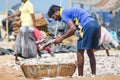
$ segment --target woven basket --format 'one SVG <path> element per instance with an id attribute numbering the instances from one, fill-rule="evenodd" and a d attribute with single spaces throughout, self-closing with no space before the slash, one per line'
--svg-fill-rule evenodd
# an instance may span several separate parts
<path id="1" fill-rule="evenodd" d="M 71 63 L 72 64 L 44 64 L 32 65 L 28 65 L 22 64 L 21 67 L 24 74 L 26 78 L 32 78 L 36 79 L 42 77 L 49 77 L 64 76 L 72 76 L 75 71 L 76 67 L 76 65 Z"/>
<path id="2" fill-rule="evenodd" d="M 48 25 L 48 22 L 46 18 L 41 15 L 36 15 L 35 18 L 36 21 L 35 24 L 37 27 L 46 26 Z"/>

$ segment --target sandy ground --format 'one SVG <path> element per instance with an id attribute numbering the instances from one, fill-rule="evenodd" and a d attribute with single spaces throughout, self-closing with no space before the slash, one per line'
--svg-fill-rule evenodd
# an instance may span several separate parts
<path id="1" fill-rule="evenodd" d="M 12 64 L 11 66 L 5 65 L 5 63 L 10 62 L 14 62 L 14 56 L 10 55 L 6 55 L 4 56 L 0 56 L 0 80 L 36 80 L 34 79 L 29 79 L 25 78 L 23 74 L 21 69 L 17 70 L 14 68 L 13 68 Z M 118 75 L 111 74 L 109 75 L 105 75 L 93 77 L 83 77 L 81 78 L 82 77 L 77 78 L 79 77 L 75 78 L 58 78 L 53 80 L 120 80 L 120 73 L 116 74 Z M 111 50 L 110 53 L 111 53 L 110 59 L 113 59 L 111 57 L 118 57 L 113 55 L 117 55 L 112 53 L 120 53 L 120 51 L 116 50 Z M 106 55 L 105 52 L 106 51 L 99 51 L 95 52 L 96 54 L 96 56 L 101 56 L 102 58 L 102 55 Z M 41 79 L 44 80 L 52 80 L 50 79 Z M 101 55 L 97 55 L 100 54 L 101 53 Z M 118 62 L 120 62 L 119 60 Z M 104 72 L 106 72 L 105 70 Z M 41 80 L 40 78 L 39 80 Z"/>
<path id="2" fill-rule="evenodd" d="M 0 80 L 30 80 L 32 79 L 27 79 L 23 77 L 20 77 L 24 75 L 23 74 L 21 70 L 20 71 L 16 70 L 11 67 L 4 65 L 3 64 L 9 61 L 14 61 L 14 57 L 11 55 L 7 55 L 3 56 L 0 56 Z"/>

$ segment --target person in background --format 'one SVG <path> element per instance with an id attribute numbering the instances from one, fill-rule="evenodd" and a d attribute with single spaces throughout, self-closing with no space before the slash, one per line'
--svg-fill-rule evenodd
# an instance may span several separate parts
<path id="1" fill-rule="evenodd" d="M 120 50 L 120 46 L 118 42 L 117 41 L 113 39 L 112 35 L 110 33 L 105 27 L 101 26 L 101 36 L 99 40 L 99 45 L 100 47 L 102 44 L 105 49 L 108 57 L 110 55 L 109 52 L 108 44 L 109 46 L 110 42 L 116 49 Z"/>
<path id="2" fill-rule="evenodd" d="M 34 32 L 34 28 L 32 27 L 35 27 L 35 22 L 34 9 L 33 4 L 28 0 L 21 0 L 22 2 L 22 3 L 19 9 L 16 13 L 11 15 L 12 16 L 7 16 L 6 20 L 7 19 L 17 16 L 20 16 L 21 23 L 21 27 L 20 27 L 18 35 L 17 35 L 15 47 L 14 54 L 16 57 L 15 59 L 18 60 L 17 56 L 19 55 L 20 56 L 26 58 L 31 58 L 36 56 L 37 52 L 37 48 L 35 44 L 36 40 L 35 40 L 33 32 Z"/>
<path id="3" fill-rule="evenodd" d="M 76 30 L 79 34 L 77 35 L 80 35 L 77 44 L 77 53 L 78 69 L 78 74 L 79 76 L 83 76 L 84 59 L 84 51 L 87 50 L 87 53 L 90 60 L 90 64 L 92 72 L 93 77 L 95 74 L 96 76 L 96 62 L 93 49 L 98 49 L 98 45 L 99 33 L 99 29 L 97 21 L 87 12 L 85 10 L 76 8 L 67 9 L 63 9 L 62 7 L 56 5 L 52 5 L 49 9 L 48 14 L 49 17 L 59 21 L 61 20 L 65 22 L 68 26 L 68 28 L 67 32 L 59 37 L 57 37 L 54 43 L 56 44 L 62 42 L 64 39 L 69 37 L 73 35 L 75 32 Z"/>
<path id="4" fill-rule="evenodd" d="M 44 49 L 40 50 L 40 46 L 43 46 L 45 44 L 44 40 L 48 38 L 45 32 L 44 31 L 40 31 L 36 28 L 34 28 L 34 36 L 36 40 L 37 49 L 38 53 L 38 54 L 41 58 L 41 52 L 42 50 L 46 50 L 48 54 L 50 54 L 53 58 L 54 56 L 54 55 L 51 50 L 50 47 L 51 46 L 46 46 Z M 42 40 L 42 41 L 41 42 L 41 40 Z M 48 42 L 48 41 L 47 40 L 47 42 Z"/>

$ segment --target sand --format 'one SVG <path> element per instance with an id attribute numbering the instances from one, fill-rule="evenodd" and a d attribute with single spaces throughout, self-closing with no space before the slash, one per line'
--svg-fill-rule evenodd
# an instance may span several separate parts
<path id="1" fill-rule="evenodd" d="M 48 79 L 50 78 L 42 79 L 37 79 L 40 80 L 120 80 L 120 68 L 119 66 L 120 62 L 119 64 L 120 60 L 120 54 L 119 56 L 120 51 L 116 50 L 110 50 L 110 55 L 112 56 L 107 57 L 105 51 L 99 51 L 95 52 L 96 57 L 97 61 L 98 62 L 99 62 L 103 61 L 104 64 L 104 60 L 105 61 L 107 61 L 106 64 L 102 65 L 97 65 L 98 68 L 97 73 L 97 75 L 96 77 L 92 77 L 87 74 L 91 74 L 90 73 L 89 69 L 88 71 L 89 67 L 88 65 L 88 68 L 85 68 L 85 75 L 87 76 L 83 77 L 76 77 L 77 73 L 75 71 L 74 77 L 70 78 L 60 78 Z M 0 56 L 0 80 L 36 80 L 34 79 L 29 79 L 24 77 L 24 74 L 23 74 L 21 69 L 17 67 L 17 69 L 15 66 L 16 64 L 13 65 L 12 63 L 12 65 L 7 63 L 11 62 L 11 63 L 13 62 L 14 64 L 14 56 L 12 55 L 6 55 L 4 56 Z M 86 63 L 84 64 L 89 65 L 88 62 L 87 64 L 88 61 L 86 56 L 85 60 L 86 58 Z M 100 64 L 102 64 L 102 63 L 98 63 Z M 117 67 L 114 67 L 116 66 L 117 64 Z M 98 73 L 102 73 L 100 74 L 98 74 Z M 111 66 L 114 65 L 115 65 L 115 66 Z M 102 58 L 99 58 L 100 57 Z M 119 61 L 116 61 L 117 60 Z M 107 67 L 109 68 L 106 68 Z"/>

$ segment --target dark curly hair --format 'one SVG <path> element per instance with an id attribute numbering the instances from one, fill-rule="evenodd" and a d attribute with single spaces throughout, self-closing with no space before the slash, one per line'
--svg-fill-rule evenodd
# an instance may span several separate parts
<path id="1" fill-rule="evenodd" d="M 51 17 L 56 11 L 60 11 L 60 9 L 61 7 L 56 5 L 52 5 L 49 9 L 48 14 L 49 17 L 51 18 Z"/>

